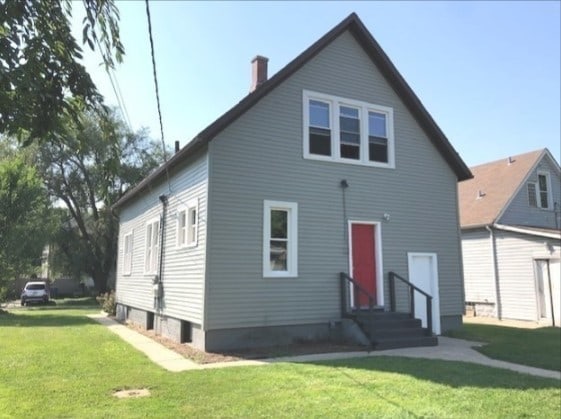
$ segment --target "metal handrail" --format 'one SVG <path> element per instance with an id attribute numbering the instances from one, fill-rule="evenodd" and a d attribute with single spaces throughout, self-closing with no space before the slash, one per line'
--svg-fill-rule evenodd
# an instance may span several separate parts
<path id="1" fill-rule="evenodd" d="M 419 293 L 425 297 L 427 302 L 426 306 L 427 326 L 427 330 L 426 335 L 432 336 L 433 331 L 432 328 L 432 301 L 433 297 L 429 294 L 416 286 L 406 279 L 402 277 L 396 273 L 389 271 L 390 295 L 390 308 L 392 312 L 396 312 L 396 300 L 395 283 L 395 279 L 398 279 L 404 283 L 409 287 L 410 297 L 410 316 L 414 317 L 415 310 L 414 295 L 415 291 L 419 292 Z"/>
<path id="2" fill-rule="evenodd" d="M 347 296 L 347 282 L 353 286 L 355 298 L 358 296 L 359 292 L 367 296 L 369 304 L 369 309 L 372 310 L 375 305 L 375 297 L 371 294 L 365 289 L 354 279 L 344 272 L 340 272 L 341 296 L 341 316 L 345 318 L 348 314 L 348 306 L 350 306 L 350 295 Z"/>

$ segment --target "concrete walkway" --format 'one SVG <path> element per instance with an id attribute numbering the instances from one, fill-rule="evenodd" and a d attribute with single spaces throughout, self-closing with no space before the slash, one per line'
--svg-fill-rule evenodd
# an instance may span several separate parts
<path id="1" fill-rule="evenodd" d="M 439 345 L 435 347 L 408 348 L 379 351 L 342 352 L 338 353 L 316 354 L 258 360 L 246 360 L 205 364 L 198 364 L 169 349 L 157 342 L 107 317 L 103 314 L 96 314 L 89 317 L 107 327 L 113 332 L 137 349 L 143 352 L 154 362 L 166 370 L 177 372 L 183 371 L 243 366 L 265 365 L 282 362 L 307 362 L 357 358 L 376 356 L 397 356 L 468 362 L 496 368 L 506 369 L 536 376 L 561 380 L 561 372 L 554 371 L 531 367 L 493 359 L 487 357 L 473 349 L 473 347 L 482 346 L 482 343 L 444 337 L 439 337 Z"/>

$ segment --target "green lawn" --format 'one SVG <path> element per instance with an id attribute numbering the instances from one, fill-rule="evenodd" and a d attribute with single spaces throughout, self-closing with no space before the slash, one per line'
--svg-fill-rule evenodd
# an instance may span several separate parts
<path id="1" fill-rule="evenodd" d="M 488 344 L 476 350 L 492 358 L 546 369 L 561 371 L 561 328 L 547 327 L 535 329 L 525 329 L 510 327 L 476 324 L 464 324 L 462 329 L 447 333 L 448 336 L 488 343 Z"/>
<path id="2" fill-rule="evenodd" d="M 561 407 L 560 381 L 544 379 L 465 363 L 390 357 L 378 357 L 331 362 L 303 364 L 286 363 L 255 367 L 240 367 L 172 373 L 161 369 L 102 326 L 85 317 L 87 310 L 19 310 L 9 315 L 0 315 L 0 418 L 23 417 L 70 417 L 74 418 L 119 417 L 245 417 L 432 417 L 524 417 L 529 416 L 558 418 Z M 150 388 L 151 398 L 117 399 L 111 396 L 113 391 L 126 388 Z"/>

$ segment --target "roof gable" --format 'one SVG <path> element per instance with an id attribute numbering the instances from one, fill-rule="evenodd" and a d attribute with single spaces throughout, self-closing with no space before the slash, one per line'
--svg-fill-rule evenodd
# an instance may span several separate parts
<path id="1" fill-rule="evenodd" d="M 542 149 L 487 163 L 470 168 L 474 177 L 458 184 L 458 194 L 460 214 L 460 224 L 462 228 L 466 228 L 493 224 L 497 221 L 533 171 L 542 159 L 548 157 L 552 159 L 548 149 Z"/>
<path id="2" fill-rule="evenodd" d="M 357 41 L 380 71 L 388 83 L 395 91 L 453 171 L 459 181 L 472 178 L 471 172 L 409 86 L 385 53 L 356 14 L 352 13 L 326 34 L 283 68 L 202 131 L 170 159 L 132 189 L 116 203 L 114 207 L 119 207 L 153 182 L 159 180 L 167 171 L 183 161 L 185 157 L 202 148 L 224 129 L 242 115 L 319 53 L 345 31 L 349 31 Z"/>

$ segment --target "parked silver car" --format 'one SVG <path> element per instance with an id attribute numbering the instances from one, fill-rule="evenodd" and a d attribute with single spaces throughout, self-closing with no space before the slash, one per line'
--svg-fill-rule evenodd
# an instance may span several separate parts
<path id="1" fill-rule="evenodd" d="M 22 292 L 21 297 L 21 305 L 23 306 L 28 304 L 32 302 L 35 302 L 47 304 L 49 302 L 50 296 L 49 288 L 45 282 L 37 281 L 32 282 L 27 282 Z"/>

